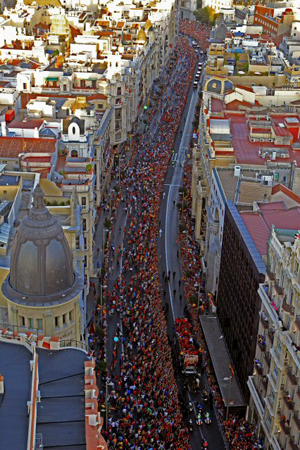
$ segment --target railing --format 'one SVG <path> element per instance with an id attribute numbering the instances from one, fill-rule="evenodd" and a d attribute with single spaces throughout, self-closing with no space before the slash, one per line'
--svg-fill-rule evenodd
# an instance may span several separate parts
<path id="1" fill-rule="evenodd" d="M 300 422 L 299 411 L 297 411 L 296 413 L 295 411 L 293 418 L 299 430 L 300 430 Z"/>
<path id="2" fill-rule="evenodd" d="M 264 329 L 268 329 L 269 325 L 269 321 L 268 320 L 265 316 L 261 315 L 260 314 L 260 319 L 263 327 Z"/>
<path id="3" fill-rule="evenodd" d="M 275 331 L 271 328 L 270 330 L 269 328 L 268 334 L 269 338 L 273 344 Z"/>
<path id="4" fill-rule="evenodd" d="M 270 352 L 265 352 L 264 354 L 265 360 L 268 365 L 269 367 L 271 363 L 271 357 Z"/>
<path id="5" fill-rule="evenodd" d="M 298 378 L 294 373 L 293 375 L 292 367 L 288 367 L 287 371 L 287 375 L 292 384 L 293 385 L 297 385 L 298 383 Z"/>
<path id="6" fill-rule="evenodd" d="M 293 450 L 300 450 L 300 449 L 299 445 L 295 442 L 295 437 L 293 436 L 291 437 L 290 438 L 290 443 Z"/>
<path id="7" fill-rule="evenodd" d="M 86 347 L 84 342 L 79 341 L 72 339 L 70 340 L 60 340 L 60 348 L 76 348 L 80 349 L 84 351 L 86 351 Z"/>
<path id="8" fill-rule="evenodd" d="M 289 410 L 293 410 L 294 408 L 294 403 L 291 399 L 288 393 L 286 392 L 285 391 L 283 398 Z"/>
<path id="9" fill-rule="evenodd" d="M 280 422 L 281 427 L 284 433 L 286 434 L 290 434 L 291 428 L 288 422 L 283 419 L 281 419 Z"/>
<path id="10" fill-rule="evenodd" d="M 294 312 L 294 307 L 290 304 L 285 301 L 284 301 L 282 305 L 282 309 L 286 312 L 290 314 L 293 314 Z"/>

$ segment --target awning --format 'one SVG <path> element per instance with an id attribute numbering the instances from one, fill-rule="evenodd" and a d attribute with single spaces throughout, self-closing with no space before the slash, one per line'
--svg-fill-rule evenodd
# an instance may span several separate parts
<path id="1" fill-rule="evenodd" d="M 49 81 L 56 82 L 60 79 L 57 77 L 46 77 L 46 81 Z"/>

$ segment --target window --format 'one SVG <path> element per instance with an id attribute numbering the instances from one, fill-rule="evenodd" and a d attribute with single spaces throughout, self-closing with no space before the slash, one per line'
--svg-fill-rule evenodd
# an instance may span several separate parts
<path id="1" fill-rule="evenodd" d="M 86 219 L 83 219 L 83 231 L 85 232 L 87 228 L 86 223 Z"/>
<path id="2" fill-rule="evenodd" d="M 37 321 L 37 329 L 39 330 L 43 330 L 43 323 L 42 318 L 38 318 Z"/>
<path id="3" fill-rule="evenodd" d="M 78 236 L 76 236 L 76 250 L 79 250 L 80 248 L 80 237 Z"/>
<path id="4" fill-rule="evenodd" d="M 59 326 L 59 316 L 56 316 L 55 319 L 55 327 L 58 328 Z"/>
<path id="5" fill-rule="evenodd" d="M 120 96 L 122 92 L 121 87 L 118 87 L 117 90 L 117 95 Z"/>
<path id="6" fill-rule="evenodd" d="M 117 132 L 119 133 L 116 133 L 115 138 L 116 141 L 120 141 L 122 136 L 121 132 Z"/>
<path id="7" fill-rule="evenodd" d="M 73 320 L 73 310 L 69 311 L 69 322 L 72 322 Z"/>
<path id="8" fill-rule="evenodd" d="M 86 206 L 86 197 L 82 197 L 82 201 L 81 202 L 82 206 Z"/>
<path id="9" fill-rule="evenodd" d="M 72 134 L 75 135 L 77 130 L 76 131 L 76 127 L 74 124 L 72 127 Z"/>
<path id="10" fill-rule="evenodd" d="M 67 314 L 63 314 L 63 324 L 66 324 L 66 320 Z"/>
<path id="11" fill-rule="evenodd" d="M 20 326 L 25 327 L 25 317 L 23 316 L 19 316 L 19 320 Z"/>
<path id="12" fill-rule="evenodd" d="M 99 103 L 98 106 L 99 109 L 103 109 L 104 107 L 102 103 Z"/>
<path id="13" fill-rule="evenodd" d="M 32 318 L 28 318 L 28 327 L 29 329 L 33 329 L 34 327 L 33 323 L 33 319 Z"/>

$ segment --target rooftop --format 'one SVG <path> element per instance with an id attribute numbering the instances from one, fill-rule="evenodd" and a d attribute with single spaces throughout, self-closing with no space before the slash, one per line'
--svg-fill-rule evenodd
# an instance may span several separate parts
<path id="1" fill-rule="evenodd" d="M 24 152 L 25 153 L 29 152 L 36 153 L 54 153 L 56 150 L 56 139 L 38 138 L 33 138 L 11 137 L 0 137 L 0 154 L 2 158 L 18 158 L 19 154 Z"/>
<path id="2" fill-rule="evenodd" d="M 1 400 L 0 396 L 0 425 L 1 449 L 5 450 L 12 449 L 25 449 L 27 445 L 27 437 L 29 421 L 27 411 L 27 403 L 30 399 L 31 391 L 31 382 L 30 361 L 33 354 L 23 346 L 0 342 L 0 363 L 1 373 L 4 377 L 5 394 Z"/>
<path id="3" fill-rule="evenodd" d="M 85 425 L 85 406 L 84 383 L 84 362 L 88 359 L 84 352 L 74 349 L 65 349 L 62 351 L 50 352 L 42 349 L 38 350 L 39 358 L 39 388 L 42 400 L 38 407 L 37 432 L 42 434 L 44 448 L 50 448 L 53 450 L 71 449 L 78 450 L 86 450 Z"/>
<path id="4" fill-rule="evenodd" d="M 201 315 L 200 320 L 201 324 L 212 362 L 225 407 L 227 407 L 229 402 L 229 407 L 234 408 L 245 408 L 246 404 L 242 393 L 235 376 L 231 382 L 230 393 L 230 397 L 228 400 L 229 386 L 229 378 L 231 375 L 229 368 L 231 362 L 228 350 L 225 343 L 225 340 L 221 338 L 223 334 L 220 325 L 216 316 Z"/>

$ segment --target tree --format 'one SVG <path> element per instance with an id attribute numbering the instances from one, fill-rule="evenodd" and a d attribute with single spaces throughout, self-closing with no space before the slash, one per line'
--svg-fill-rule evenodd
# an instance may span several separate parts
<path id="1" fill-rule="evenodd" d="M 214 25 L 217 17 L 218 17 L 218 14 L 216 14 L 214 9 L 210 7 L 206 7 L 204 8 L 198 9 L 194 14 L 197 20 L 198 20 L 209 25 Z"/>

